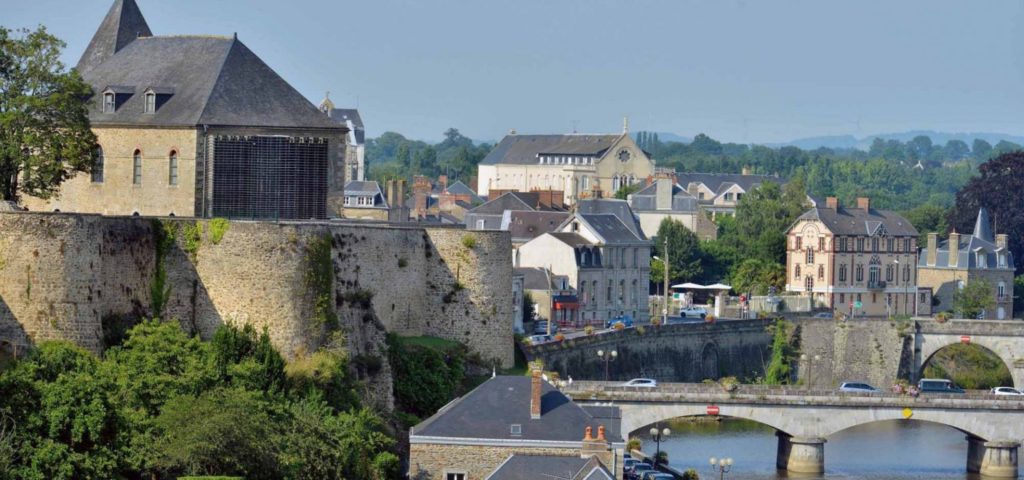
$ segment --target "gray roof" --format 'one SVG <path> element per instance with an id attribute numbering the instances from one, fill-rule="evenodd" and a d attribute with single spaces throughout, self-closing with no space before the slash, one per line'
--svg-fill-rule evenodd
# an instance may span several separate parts
<path id="1" fill-rule="evenodd" d="M 625 244 L 648 243 L 646 239 L 636 234 L 621 221 L 618 216 L 611 214 L 578 214 L 562 223 L 565 225 L 573 221 L 574 217 L 580 219 L 590 226 L 597 235 L 602 238 L 605 244 Z"/>
<path id="2" fill-rule="evenodd" d="M 514 242 L 525 242 L 546 233 L 555 231 L 569 216 L 569 212 L 531 211 L 509 211 L 504 212 L 499 229 L 509 231 Z"/>
<path id="3" fill-rule="evenodd" d="M 432 437 L 510 440 L 569 441 L 577 442 L 582 440 L 585 428 L 590 425 L 595 433 L 601 423 L 586 411 L 545 381 L 542 385 L 542 414 L 540 419 L 530 419 L 531 378 L 526 376 L 498 376 L 488 380 L 472 391 L 450 403 L 430 418 L 414 427 L 410 433 L 410 437 Z M 521 425 L 521 435 L 512 436 L 510 427 L 515 424 Z M 623 441 L 621 435 L 606 435 L 610 442 L 619 443 Z"/>
<path id="4" fill-rule="evenodd" d="M 356 143 L 361 145 L 365 143 L 365 127 L 357 109 L 347 109 L 335 108 L 326 113 L 333 120 L 343 125 L 347 125 L 346 121 L 351 121 L 356 139 Z"/>
<path id="5" fill-rule="evenodd" d="M 487 480 L 525 480 L 548 479 L 583 480 L 615 478 L 596 457 L 583 458 L 579 455 L 571 456 L 513 454 L 485 479 Z M 603 471 L 605 475 L 587 476 L 595 467 Z"/>
<path id="6" fill-rule="evenodd" d="M 116 0 L 102 21 L 100 26 L 81 57 L 76 67 L 81 75 L 102 63 L 140 36 L 153 36 L 151 31 L 139 8 L 134 0 Z"/>
<path id="7" fill-rule="evenodd" d="M 345 208 L 351 208 L 355 209 L 362 208 L 389 208 L 383 193 L 377 181 L 350 181 L 345 184 L 343 191 L 346 196 L 372 196 L 374 205 L 346 205 Z"/>
<path id="8" fill-rule="evenodd" d="M 969 235 L 960 235 L 958 243 L 957 267 L 949 267 L 950 253 L 948 239 L 938 243 L 936 250 L 936 264 L 929 266 L 927 261 L 928 253 L 928 247 L 922 248 L 919 257 L 919 267 L 934 268 L 978 268 L 978 253 L 984 253 L 986 260 L 986 268 L 991 269 L 999 268 L 997 253 L 998 248 L 995 242 L 987 209 L 981 208 L 976 221 L 974 232 Z M 1010 250 L 1006 248 L 1007 264 L 1006 269 L 1013 271 L 1015 267 L 1014 257 Z"/>
<path id="9" fill-rule="evenodd" d="M 821 206 L 810 209 L 796 220 L 820 220 L 836 235 L 877 235 L 882 227 L 889 236 L 917 236 L 918 233 L 911 223 L 899 214 L 889 211 L 872 209 L 868 211 L 858 208 L 846 208 L 840 207 L 835 210 Z"/>
<path id="10" fill-rule="evenodd" d="M 524 290 L 546 290 L 551 289 L 558 290 L 555 281 L 558 275 L 551 273 L 551 282 L 548 284 L 548 276 L 544 268 L 536 267 L 515 267 L 513 270 L 515 274 L 522 275 L 524 279 L 523 286 Z"/>
<path id="11" fill-rule="evenodd" d="M 749 192 L 752 189 L 763 182 L 768 181 L 782 185 L 783 181 L 779 178 L 774 176 L 761 175 L 726 174 L 722 173 L 677 173 L 676 177 L 678 184 L 685 187 L 692 183 L 702 183 L 706 186 L 713 192 L 719 194 L 733 184 L 738 185 L 745 191 Z"/>
<path id="12" fill-rule="evenodd" d="M 542 154 L 588 156 L 601 156 L 620 139 L 622 135 L 591 135 L 568 134 L 564 135 L 506 135 L 479 164 L 485 165 L 506 164 L 538 164 L 538 156 Z"/>
<path id="13" fill-rule="evenodd" d="M 540 205 L 540 197 L 538 192 L 507 192 L 497 198 L 486 202 L 471 211 L 472 213 L 502 215 L 506 210 L 521 211 L 565 211 L 563 210 Z"/>
<path id="14" fill-rule="evenodd" d="M 125 99 L 118 99 L 119 105 L 114 113 L 103 113 L 101 96 L 90 103 L 90 120 L 95 125 L 195 126 L 203 125 L 326 129 L 345 132 L 344 127 L 330 120 L 235 37 L 209 36 L 146 36 L 134 38 L 123 44 L 118 39 L 116 51 L 106 56 L 111 38 L 125 38 L 127 29 L 145 22 L 133 0 L 117 0 L 92 40 L 99 50 L 87 51 L 81 62 L 83 79 L 98 92 L 115 85 L 130 90 Z M 174 92 L 161 101 L 155 113 L 144 113 L 144 92 L 150 86 Z"/>
<path id="15" fill-rule="evenodd" d="M 593 245 L 593 242 L 578 234 L 573 232 L 554 232 L 549 235 L 572 247 Z"/>
<path id="16" fill-rule="evenodd" d="M 632 209 L 627 201 L 616 199 L 584 199 L 577 202 L 577 213 L 584 214 L 611 214 L 615 216 L 640 239 L 645 239 L 644 235 L 638 219 L 634 214 Z"/>
<path id="17" fill-rule="evenodd" d="M 655 181 L 643 189 L 635 193 L 631 196 L 630 203 L 631 208 L 636 212 L 645 211 L 657 211 L 657 203 L 658 182 Z M 690 194 L 678 184 L 672 184 L 672 212 L 696 212 L 698 209 L 698 202 L 697 198 Z"/>

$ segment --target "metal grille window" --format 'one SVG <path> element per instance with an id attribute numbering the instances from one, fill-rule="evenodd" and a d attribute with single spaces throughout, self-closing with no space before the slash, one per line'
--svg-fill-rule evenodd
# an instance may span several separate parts
<path id="1" fill-rule="evenodd" d="M 177 152 L 171 151 L 169 158 L 169 185 L 178 185 L 178 159 Z"/>
<path id="2" fill-rule="evenodd" d="M 141 185 L 142 179 L 142 161 L 141 152 L 137 149 L 133 154 L 133 179 L 132 181 L 133 185 Z"/>
<path id="3" fill-rule="evenodd" d="M 274 218 L 297 219 L 326 218 L 326 199 L 328 174 L 328 139 L 275 136 L 219 136 L 214 139 L 212 205 L 212 216 L 243 218 Z"/>
<path id="4" fill-rule="evenodd" d="M 104 179 L 104 167 L 105 159 L 102 147 L 98 146 L 96 148 L 96 158 L 91 170 L 91 181 L 94 183 L 103 183 Z"/>

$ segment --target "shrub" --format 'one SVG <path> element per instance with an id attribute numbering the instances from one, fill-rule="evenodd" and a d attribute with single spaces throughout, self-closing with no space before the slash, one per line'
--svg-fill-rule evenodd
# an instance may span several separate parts
<path id="1" fill-rule="evenodd" d="M 215 218 L 210 220 L 208 225 L 211 242 L 215 245 L 219 244 L 230 227 L 230 222 L 224 218 Z"/>
<path id="2" fill-rule="evenodd" d="M 464 247 L 468 249 L 474 249 L 477 245 L 477 240 L 475 236 L 471 234 L 467 234 L 462 237 L 461 242 Z"/>
<path id="3" fill-rule="evenodd" d="M 946 311 L 939 313 L 935 315 L 935 318 L 936 322 L 941 323 L 939 324 L 945 323 L 949 320 L 950 320 L 952 316 L 950 312 Z"/>
<path id="4" fill-rule="evenodd" d="M 716 319 L 714 315 L 709 315 L 706 315 L 705 320 L 706 323 L 714 323 Z"/>
<path id="5" fill-rule="evenodd" d="M 695 469 L 691 468 L 687 470 L 686 470 L 683 475 L 682 480 L 699 480 L 699 475 L 698 473 Z"/>
<path id="6" fill-rule="evenodd" d="M 592 325 L 588 325 L 584 327 L 584 333 L 589 336 L 589 335 L 593 335 L 594 331 L 594 327 Z"/>
<path id="7" fill-rule="evenodd" d="M 559 342 L 564 341 L 566 337 L 563 334 L 559 333 L 554 336 L 554 340 Z"/>
<path id="8" fill-rule="evenodd" d="M 613 327 L 615 330 L 620 331 L 625 329 L 625 325 L 621 322 L 613 324 Z"/>
<path id="9" fill-rule="evenodd" d="M 642 441 L 638 438 L 632 438 L 628 440 L 626 447 L 627 452 L 637 450 L 635 451 L 640 451 L 642 447 Z"/>

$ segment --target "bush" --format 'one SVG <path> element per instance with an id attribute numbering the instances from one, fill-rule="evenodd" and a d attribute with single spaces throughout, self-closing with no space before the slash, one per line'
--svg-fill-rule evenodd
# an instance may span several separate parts
<path id="1" fill-rule="evenodd" d="M 594 331 L 594 327 L 591 325 L 586 325 L 584 328 L 584 333 L 589 336 L 589 335 L 593 335 Z"/>
<path id="2" fill-rule="evenodd" d="M 477 240 L 475 236 L 471 234 L 466 234 L 462 237 L 461 242 L 464 247 L 468 249 L 474 249 L 477 245 Z"/>
<path id="3" fill-rule="evenodd" d="M 625 329 L 625 325 L 621 322 L 620 322 L 613 324 L 613 329 L 619 331 L 623 330 Z"/>
<path id="4" fill-rule="evenodd" d="M 642 441 L 638 438 L 632 438 L 628 440 L 626 447 L 627 452 L 634 451 L 634 450 L 639 451 L 642 449 Z"/>

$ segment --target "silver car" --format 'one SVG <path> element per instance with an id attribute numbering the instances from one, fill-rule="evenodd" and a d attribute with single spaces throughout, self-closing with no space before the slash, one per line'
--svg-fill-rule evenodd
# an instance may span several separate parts
<path id="1" fill-rule="evenodd" d="M 1015 389 L 1010 387 L 995 387 L 990 390 L 991 394 L 1003 396 L 1005 395 L 1010 396 L 1020 396 L 1024 395 L 1021 391 Z"/>
<path id="2" fill-rule="evenodd" d="M 845 382 L 840 385 L 839 390 L 840 392 L 863 393 L 876 393 L 880 390 L 866 383 L 860 382 Z"/>
<path id="3" fill-rule="evenodd" d="M 656 388 L 657 386 L 657 381 L 653 379 L 645 378 L 635 378 L 637 379 L 632 379 L 620 385 L 626 387 L 633 387 Z"/>

